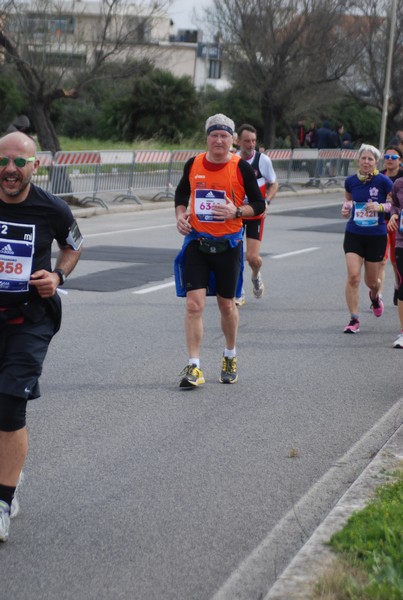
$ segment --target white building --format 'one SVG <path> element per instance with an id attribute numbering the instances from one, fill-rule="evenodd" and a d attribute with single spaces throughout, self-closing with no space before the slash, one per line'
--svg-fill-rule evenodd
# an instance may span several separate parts
<path id="1" fill-rule="evenodd" d="M 172 22 L 166 13 L 156 13 L 151 15 L 132 3 L 123 3 L 116 6 L 113 13 L 109 14 L 109 25 L 105 30 L 105 20 L 109 5 L 101 0 L 97 2 L 87 2 L 71 0 L 60 2 L 53 0 L 36 0 L 28 3 L 9 4 L 4 19 L 4 31 L 18 46 L 25 49 L 25 57 L 39 68 L 51 66 L 63 70 L 90 65 L 101 54 L 107 57 L 111 53 L 111 61 L 148 58 L 157 68 L 168 70 L 176 76 L 189 76 L 197 89 L 204 89 L 209 85 L 221 90 L 230 86 L 222 62 L 220 47 L 216 43 L 202 43 L 202 32 L 194 30 L 172 32 Z M 114 47 L 119 44 L 119 52 L 114 52 Z"/>

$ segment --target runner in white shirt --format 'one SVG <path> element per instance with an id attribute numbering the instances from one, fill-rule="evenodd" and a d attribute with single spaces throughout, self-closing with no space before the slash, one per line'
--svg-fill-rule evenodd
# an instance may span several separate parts
<path id="1" fill-rule="evenodd" d="M 239 149 L 238 154 L 251 165 L 254 170 L 257 181 L 263 197 L 264 197 L 268 206 L 278 191 L 278 182 L 270 158 L 266 155 L 256 151 L 256 130 L 251 124 L 243 124 L 238 131 L 238 139 Z M 264 291 L 264 285 L 260 271 L 263 262 L 260 253 L 260 249 L 263 232 L 266 213 L 243 220 L 246 242 L 246 259 L 252 271 L 252 290 L 255 298 L 262 298 Z M 242 306 L 245 302 L 245 294 L 243 289 L 241 297 L 236 299 L 237 305 Z M 245 197 L 245 204 L 248 204 L 248 199 Z"/>

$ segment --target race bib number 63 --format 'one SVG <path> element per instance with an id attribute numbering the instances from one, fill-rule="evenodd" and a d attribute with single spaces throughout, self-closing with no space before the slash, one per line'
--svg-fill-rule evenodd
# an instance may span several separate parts
<path id="1" fill-rule="evenodd" d="M 221 190 L 205 189 L 197 189 L 195 192 L 195 213 L 199 221 L 209 222 L 224 221 L 224 219 L 214 216 L 212 212 L 213 204 L 226 204 L 225 195 L 225 191 Z"/>

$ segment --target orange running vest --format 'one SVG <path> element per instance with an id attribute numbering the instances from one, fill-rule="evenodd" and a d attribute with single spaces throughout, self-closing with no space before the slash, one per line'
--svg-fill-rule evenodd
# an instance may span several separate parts
<path id="1" fill-rule="evenodd" d="M 240 231 L 242 227 L 242 218 L 237 218 L 224 221 L 218 221 L 200 220 L 195 213 L 201 213 L 205 208 L 206 202 L 197 198 L 199 189 L 201 195 L 208 195 L 208 190 L 222 190 L 238 208 L 243 205 L 245 194 L 242 177 L 238 168 L 240 156 L 232 155 L 230 160 L 217 169 L 216 163 L 209 163 L 206 160 L 206 152 L 196 156 L 190 170 L 189 177 L 189 181 L 191 189 L 190 208 L 190 224 L 196 231 L 207 233 L 215 237 L 219 237 Z M 208 168 L 209 164 L 214 164 L 214 171 Z"/>

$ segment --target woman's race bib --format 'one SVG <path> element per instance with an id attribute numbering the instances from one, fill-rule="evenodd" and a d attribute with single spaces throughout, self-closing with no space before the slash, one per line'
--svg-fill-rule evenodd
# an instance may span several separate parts
<path id="1" fill-rule="evenodd" d="M 225 219 L 214 216 L 212 212 L 213 204 L 221 204 L 225 205 L 227 202 L 225 199 L 225 191 L 212 189 L 195 189 L 195 214 L 199 221 L 218 222 L 224 221 Z"/>
<path id="2" fill-rule="evenodd" d="M 403 211 L 402 209 L 400 213 L 399 224 L 400 222 L 399 228 L 400 232 L 403 232 Z"/>
<path id="3" fill-rule="evenodd" d="M 366 203 L 355 203 L 354 221 L 358 226 L 365 227 L 370 227 L 378 225 L 378 213 L 375 211 L 370 211 L 366 210 Z"/>

